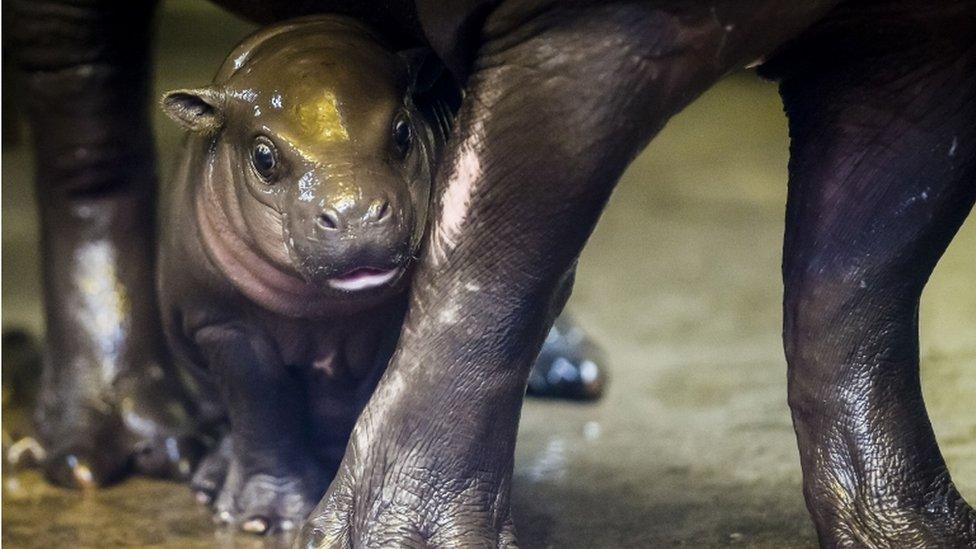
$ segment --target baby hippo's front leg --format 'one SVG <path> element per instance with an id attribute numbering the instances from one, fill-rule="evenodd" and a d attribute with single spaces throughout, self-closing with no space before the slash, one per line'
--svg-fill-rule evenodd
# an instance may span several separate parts
<path id="1" fill-rule="evenodd" d="M 221 486 L 215 486 L 215 511 L 220 520 L 235 524 L 249 532 L 260 533 L 289 528 L 301 523 L 327 488 L 329 476 L 322 465 L 315 460 L 309 449 L 303 423 L 302 392 L 297 379 L 281 362 L 275 349 L 265 337 L 241 323 L 203 327 L 196 334 L 195 339 L 217 381 L 231 424 L 231 442 L 227 472 Z"/>

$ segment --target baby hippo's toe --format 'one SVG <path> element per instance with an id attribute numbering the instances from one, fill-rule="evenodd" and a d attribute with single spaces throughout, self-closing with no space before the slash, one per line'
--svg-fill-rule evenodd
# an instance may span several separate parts
<path id="1" fill-rule="evenodd" d="M 232 445 L 230 436 L 225 434 L 217 446 L 211 449 L 202 459 L 193 475 L 190 484 L 196 499 L 199 503 L 206 505 L 213 503 L 223 486 L 230 466 Z"/>

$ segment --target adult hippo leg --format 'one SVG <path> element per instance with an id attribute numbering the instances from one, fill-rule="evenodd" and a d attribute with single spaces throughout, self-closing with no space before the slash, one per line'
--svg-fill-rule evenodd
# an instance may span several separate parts
<path id="1" fill-rule="evenodd" d="M 939 450 L 922 399 L 919 378 L 918 311 L 920 295 L 929 275 L 976 199 L 976 36 L 972 5 L 920 4 L 898 12 L 840 10 L 788 48 L 767 70 L 782 77 L 781 89 L 790 121 L 792 151 L 784 264 L 785 289 L 785 344 L 789 367 L 789 395 L 804 474 L 805 495 L 823 546 L 896 547 L 976 547 L 976 515 L 954 487 Z"/>
<path id="2" fill-rule="evenodd" d="M 49 478 L 64 485 L 104 483 L 120 474 L 132 459 L 158 473 L 177 472 L 179 440 L 170 439 L 160 423 L 180 420 L 181 411 L 170 405 L 165 366 L 161 361 L 161 342 L 152 278 L 154 166 L 147 112 L 148 52 L 153 2 L 23 0 L 14 5 L 15 56 L 26 74 L 25 96 L 33 129 L 37 194 L 41 220 L 46 323 L 45 367 L 37 411 L 37 428 L 48 455 L 46 471 Z"/>
<path id="3" fill-rule="evenodd" d="M 453 142 L 438 177 L 442 185 L 428 252 L 421 258 L 398 350 L 355 428 L 338 475 L 305 528 L 302 544 L 327 547 L 444 546 L 515 546 L 509 500 L 516 430 L 529 366 L 565 296 L 566 278 L 622 170 L 667 119 L 732 67 L 758 56 L 818 15 L 815 3 L 805 3 L 810 12 L 797 13 L 795 3 L 736 2 L 672 13 L 642 3 L 528 10 L 505 3 L 488 17 L 480 36 L 487 37 L 472 67 Z"/>

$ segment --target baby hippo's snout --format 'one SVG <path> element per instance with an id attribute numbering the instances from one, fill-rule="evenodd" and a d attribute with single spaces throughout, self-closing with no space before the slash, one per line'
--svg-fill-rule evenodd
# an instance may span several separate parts
<path id="1" fill-rule="evenodd" d="M 320 186 L 321 194 L 307 188 L 295 200 L 292 215 L 286 216 L 286 228 L 289 251 L 300 274 L 310 282 L 335 290 L 349 292 L 391 286 L 397 282 L 408 266 L 413 238 L 414 214 L 410 199 L 405 192 L 398 194 L 396 185 L 372 184 L 341 185 L 324 182 Z"/>
<path id="2" fill-rule="evenodd" d="M 392 220 L 392 214 L 390 200 L 386 198 L 379 198 L 372 201 L 361 215 L 357 208 L 345 207 L 341 204 L 337 206 L 327 206 L 315 221 L 323 231 L 344 231 L 348 228 L 363 230 L 368 230 L 378 225 L 389 225 Z"/>

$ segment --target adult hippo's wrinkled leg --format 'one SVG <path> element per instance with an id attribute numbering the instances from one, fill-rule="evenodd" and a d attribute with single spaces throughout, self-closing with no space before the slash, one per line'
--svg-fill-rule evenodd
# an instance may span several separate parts
<path id="1" fill-rule="evenodd" d="M 822 6 L 806 3 L 808 12 L 799 13 L 795 4 L 735 1 L 670 13 L 645 4 L 602 3 L 597 7 L 526 9 L 520 2 L 505 3 L 488 17 L 479 36 L 486 37 L 473 64 L 452 145 L 441 167 L 438 207 L 427 253 L 421 258 L 398 351 L 356 426 L 336 479 L 304 529 L 301 544 L 314 547 L 463 546 L 515 546 L 509 499 L 516 431 L 528 369 L 567 293 L 567 276 L 622 170 L 666 120 L 727 71 L 756 57 L 810 22 Z M 734 30 L 762 28 L 762 33 Z"/>
<path id="2" fill-rule="evenodd" d="M 976 547 L 976 514 L 954 488 L 925 410 L 919 380 L 918 306 L 927 279 L 976 199 L 976 21 L 973 4 L 925 4 L 890 11 L 846 9 L 813 28 L 765 69 L 782 79 L 781 89 L 790 121 L 792 152 L 784 264 L 785 290 L 785 343 L 789 366 L 789 395 L 804 474 L 805 495 L 823 546 L 894 547 Z"/>
<path id="3" fill-rule="evenodd" d="M 190 465 L 179 454 L 182 439 L 172 438 L 170 428 L 185 419 L 178 401 L 171 399 L 169 371 L 163 361 L 152 272 L 154 171 L 153 146 L 148 121 L 148 52 L 153 2 L 21 0 L 13 4 L 15 57 L 25 74 L 25 97 L 32 126 L 36 168 L 36 193 L 41 216 L 46 325 L 45 363 L 36 416 L 38 432 L 47 451 L 46 471 L 48 478 L 65 485 L 102 484 L 118 476 L 132 463 L 158 474 L 184 474 Z"/>

